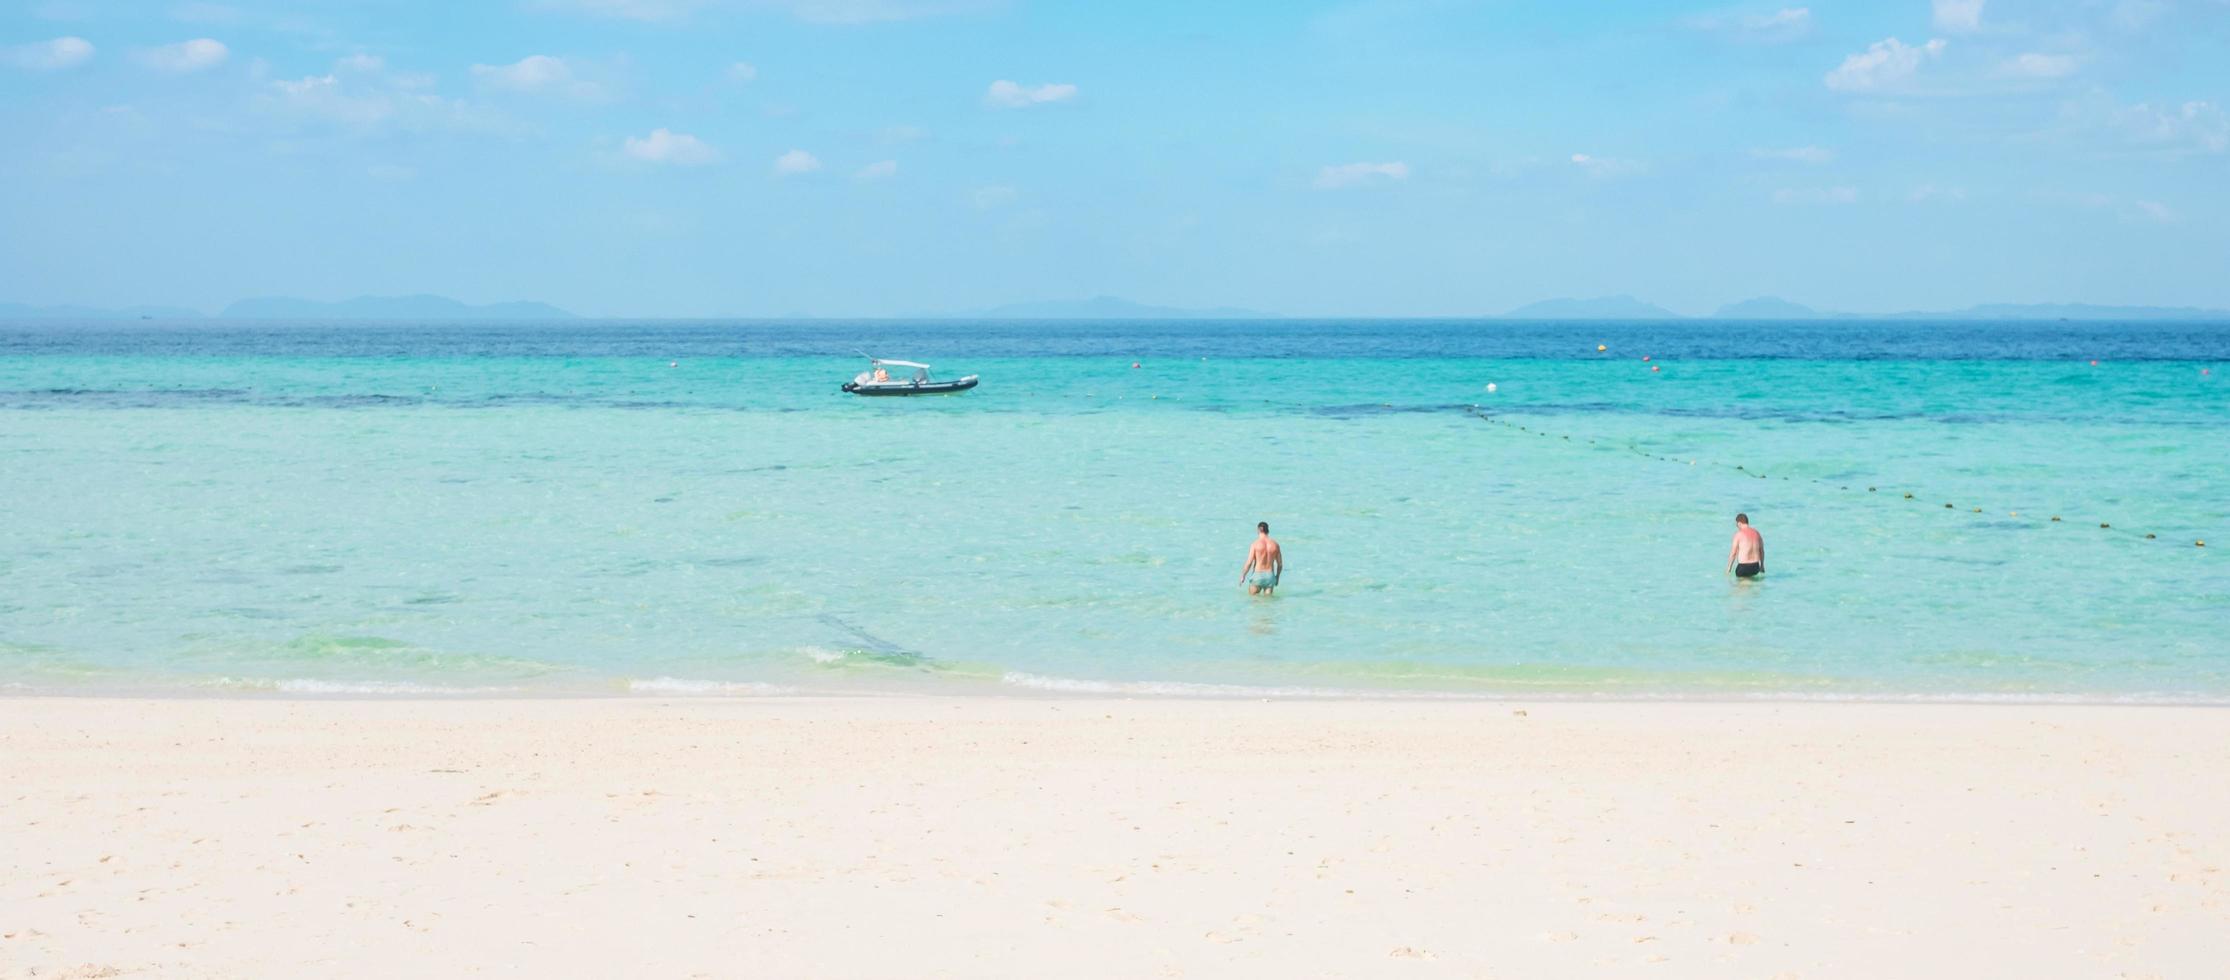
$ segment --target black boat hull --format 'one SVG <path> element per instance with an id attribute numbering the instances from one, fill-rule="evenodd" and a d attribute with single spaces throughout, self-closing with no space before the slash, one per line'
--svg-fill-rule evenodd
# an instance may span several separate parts
<path id="1" fill-rule="evenodd" d="M 846 383 L 841 387 L 844 392 L 865 396 L 902 396 L 948 394 L 966 391 L 977 386 L 979 380 L 973 376 L 953 381 L 937 381 L 918 383 L 871 385 L 862 386 L 856 383 Z"/>

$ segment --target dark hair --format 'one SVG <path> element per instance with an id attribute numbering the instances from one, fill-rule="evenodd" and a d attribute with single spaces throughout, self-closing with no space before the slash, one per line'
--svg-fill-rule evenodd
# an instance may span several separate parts
<path id="1" fill-rule="evenodd" d="M 1269 530 L 1269 525 L 1265 522 L 1258 522 L 1258 531 L 1266 534 Z"/>
<path id="2" fill-rule="evenodd" d="M 1735 518 L 1736 523 L 1746 525 L 1750 522 L 1746 514 L 1747 513 L 1738 513 Z"/>

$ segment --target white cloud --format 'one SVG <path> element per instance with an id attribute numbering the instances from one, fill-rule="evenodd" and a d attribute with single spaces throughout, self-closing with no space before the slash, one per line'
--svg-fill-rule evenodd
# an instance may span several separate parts
<path id="1" fill-rule="evenodd" d="M 1965 201 L 1968 195 L 1965 189 L 1957 187 L 1945 187 L 1930 183 L 1917 186 L 1907 195 L 1907 201 L 1913 203 L 1941 202 L 1952 203 L 1960 203 Z"/>
<path id="2" fill-rule="evenodd" d="M 882 180 L 894 177 L 898 171 L 898 163 L 894 160 L 883 160 L 868 164 L 856 171 L 854 175 L 855 179 L 863 181 Z"/>
<path id="3" fill-rule="evenodd" d="M 812 154 L 800 149 L 792 149 L 782 154 L 775 159 L 773 166 L 774 173 L 780 176 L 789 176 L 810 173 L 822 169 L 822 162 Z"/>
<path id="4" fill-rule="evenodd" d="M 545 55 L 530 55 L 508 65 L 473 64 L 470 69 L 473 76 L 484 84 L 497 89 L 526 94 L 549 95 L 589 102 L 603 101 L 607 94 L 601 85 L 579 78 L 574 64 L 562 58 Z"/>
<path id="5" fill-rule="evenodd" d="M 664 128 L 657 128 L 645 137 L 627 137 L 623 145 L 623 152 L 628 157 L 646 162 L 690 166 L 708 164 L 720 158 L 718 152 L 693 135 L 673 132 Z"/>
<path id="6" fill-rule="evenodd" d="M 1020 196 L 1014 187 L 1003 185 L 988 185 L 974 189 L 970 196 L 971 202 L 978 208 L 991 208 L 1000 207 L 1014 202 Z"/>
<path id="7" fill-rule="evenodd" d="M 1772 194 L 1772 202 L 1777 205 L 1843 205 L 1854 204 L 1858 199 L 1858 191 L 1854 188 L 1845 186 L 1823 188 L 1779 189 Z"/>
<path id="8" fill-rule="evenodd" d="M 1817 146 L 1808 145 L 1788 148 L 1758 148 L 1750 151 L 1752 158 L 1817 165 L 1831 162 L 1835 157 L 1835 153 L 1831 150 Z"/>
<path id="9" fill-rule="evenodd" d="M 229 55 L 229 49 L 223 43 L 207 38 L 199 38 L 174 44 L 157 47 L 140 52 L 139 59 L 148 66 L 163 71 L 184 73 L 204 70 L 223 63 Z"/>
<path id="10" fill-rule="evenodd" d="M 1575 153 L 1569 157 L 1568 161 L 1591 177 L 1606 178 L 1632 175 L 1646 170 L 1646 166 L 1636 161 L 1599 157 L 1583 153 Z"/>
<path id="11" fill-rule="evenodd" d="M 897 125 L 884 128 L 877 136 L 884 143 L 893 144 L 908 143 L 927 138 L 929 132 L 922 127 L 910 125 Z"/>
<path id="12" fill-rule="evenodd" d="M 0 49 L 0 61 L 19 68 L 36 71 L 50 71 L 70 68 L 90 60 L 95 50 L 93 45 L 81 37 L 65 36 L 46 41 Z"/>
<path id="13" fill-rule="evenodd" d="M 1076 96 L 1079 92 L 1077 85 L 1065 83 L 1048 83 L 1035 86 L 1025 86 L 1009 80 L 998 80 L 990 84 L 985 94 L 985 101 L 990 105 L 1007 108 L 1019 108 L 1066 101 Z"/>
<path id="14" fill-rule="evenodd" d="M 1894 36 L 1872 44 L 1866 51 L 1850 55 L 1835 69 L 1824 76 L 1826 87 L 1837 91 L 1866 92 L 1897 88 L 1916 74 L 1925 62 L 1939 58 L 1948 43 L 1941 39 L 1932 39 L 1920 46 L 1908 46 Z"/>
<path id="15" fill-rule="evenodd" d="M 2072 55 L 2029 52 L 2020 54 L 2001 63 L 1998 70 L 1999 74 L 2007 77 L 2043 80 L 2063 78 L 2074 73 L 2080 66 L 2080 60 Z"/>
<path id="16" fill-rule="evenodd" d="M 1980 30 L 1981 19 L 1986 0 L 1933 0 L 1933 22 L 1938 29 L 1955 33 L 1966 33 Z"/>
<path id="17" fill-rule="evenodd" d="M 375 72 L 383 70 L 385 66 L 384 60 L 378 56 L 359 53 L 340 58 L 335 64 L 336 70 L 355 72 Z"/>
<path id="18" fill-rule="evenodd" d="M 1335 190 L 1388 181 L 1407 180 L 1411 170 L 1405 162 L 1393 161 L 1389 162 L 1359 162 L 1322 167 L 1311 185 L 1318 190 Z"/>
<path id="19" fill-rule="evenodd" d="M 730 65 L 726 73 L 728 78 L 734 81 L 747 83 L 756 80 L 759 73 L 755 66 L 747 62 L 738 61 Z"/>
<path id="20" fill-rule="evenodd" d="M 1752 43 L 1777 44 L 1799 40 L 1810 35 L 1814 22 L 1808 7 L 1785 7 L 1771 12 L 1727 11 L 1702 14 L 1687 18 L 1685 22 L 1692 29 L 1723 35 L 1734 40 Z"/>

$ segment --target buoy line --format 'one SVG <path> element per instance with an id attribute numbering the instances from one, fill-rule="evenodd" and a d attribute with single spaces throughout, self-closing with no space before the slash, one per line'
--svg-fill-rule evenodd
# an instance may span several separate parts
<path id="1" fill-rule="evenodd" d="M 1754 479 L 1798 482 L 1785 474 L 1777 476 L 1749 470 L 1743 465 L 1668 456 L 1647 452 L 1632 444 L 1613 442 L 1610 446 L 1646 459 L 1690 466 L 1703 466 L 1732 471 Z M 1494 417 L 1476 405 L 1467 406 L 1466 413 L 1483 422 L 1542 437 L 1552 437 L 1564 442 L 1574 442 L 1572 435 L 1537 429 Z M 2129 528 L 2119 528 L 2111 521 L 2100 521 L 2097 526 L 2102 530 L 2117 531 L 2147 540 L 2159 540 L 2157 533 L 2141 533 Z M 1833 486 L 1840 490 L 1852 490 L 1852 486 L 1815 477 L 1802 480 L 1824 487 Z M 1865 493 L 1882 493 L 1880 485 L 1869 485 L 1864 488 Z M 2055 513 L 2045 523 L 2069 523 Z M 1604 445 L 1598 438 L 1583 438 L 1588 445 Z M 1903 500 L 1917 500 L 1915 492 L 1902 492 Z M 1941 508 L 1955 511 L 1959 509 L 1953 502 L 1944 502 Z M 2206 548 L 2205 538 L 2193 541 L 2194 548 Z M 2019 511 L 2007 511 L 2009 518 L 2022 521 Z M 1971 514 L 1984 514 L 1982 507 L 1970 507 Z M 2042 526 L 2033 518 L 2029 518 L 2030 526 Z M 1893 488 L 1888 493 L 1901 492 Z"/>

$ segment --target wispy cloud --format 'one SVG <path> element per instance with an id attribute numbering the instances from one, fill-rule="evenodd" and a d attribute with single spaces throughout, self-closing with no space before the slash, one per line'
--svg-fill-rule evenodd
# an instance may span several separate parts
<path id="1" fill-rule="evenodd" d="M 1829 163 L 1835 159 L 1835 154 L 1832 150 L 1817 146 L 1808 145 L 1804 146 L 1781 148 L 1756 148 L 1749 151 L 1752 157 L 1758 159 L 1817 165 Z"/>
<path id="2" fill-rule="evenodd" d="M 747 83 L 757 80 L 759 74 L 758 69 L 751 63 L 743 61 L 737 61 L 730 65 L 726 72 L 726 76 L 733 81 Z"/>
<path id="3" fill-rule="evenodd" d="M 988 185 L 976 188 L 970 194 L 971 203 L 976 207 L 986 209 L 1000 207 L 1010 204 L 1018 199 L 1019 193 L 1014 187 L 1005 185 Z"/>
<path id="4" fill-rule="evenodd" d="M 242 19 L 239 8 L 224 4 L 208 2 L 181 2 L 173 5 L 168 13 L 172 19 L 180 22 L 224 24 L 234 23 Z"/>
<path id="5" fill-rule="evenodd" d="M 2179 223 L 2182 219 L 2181 215 L 2170 207 L 2159 202 L 2139 199 L 2132 202 L 2132 206 L 2137 214 L 2156 222 L 2166 224 Z"/>
<path id="6" fill-rule="evenodd" d="M 2073 55 L 2026 52 L 2006 60 L 1999 65 L 1997 74 L 2011 78 L 2034 80 L 2047 80 L 2063 78 L 2073 74 L 2080 68 L 2081 61 Z"/>
<path id="7" fill-rule="evenodd" d="M 1873 92 L 1898 89 L 1914 77 L 1925 63 L 1940 57 L 1948 43 L 1942 39 L 1932 39 L 1920 46 L 1908 46 L 1894 36 L 1872 44 L 1866 51 L 1850 54 L 1837 68 L 1824 75 L 1825 85 L 1832 90 L 1848 92 Z"/>
<path id="8" fill-rule="evenodd" d="M 597 83 L 580 78 L 575 65 L 562 57 L 536 54 L 505 65 L 473 64 L 470 70 L 473 76 L 483 84 L 491 88 L 517 93 L 554 96 L 586 102 L 601 102 L 609 98 L 606 89 Z"/>
<path id="9" fill-rule="evenodd" d="M 822 163 L 815 155 L 800 149 L 792 149 L 777 157 L 773 165 L 773 172 L 779 176 L 787 176 L 800 175 L 817 171 L 822 168 Z"/>
<path id="10" fill-rule="evenodd" d="M 2178 106 L 2158 107 L 2143 103 L 2113 109 L 2109 118 L 2111 127 L 2133 141 L 2157 147 L 2220 153 L 2230 148 L 2230 119 L 2221 108 L 2205 101 L 2188 101 Z"/>
<path id="11" fill-rule="evenodd" d="M 222 64 L 229 56 L 229 48 L 224 44 L 211 38 L 199 38 L 142 50 L 137 58 L 144 64 L 157 70 L 176 73 L 198 72 Z"/>
<path id="12" fill-rule="evenodd" d="M 699 166 L 717 161 L 721 154 L 692 134 L 673 132 L 665 128 L 656 128 L 647 136 L 626 138 L 621 151 L 629 158 L 650 163 L 683 166 Z"/>
<path id="13" fill-rule="evenodd" d="M 1979 30 L 1986 0 L 1932 0 L 1933 23 L 1940 30 L 1955 33 L 1970 33 Z"/>
<path id="14" fill-rule="evenodd" d="M 341 58 L 327 74 L 269 81 L 258 102 L 279 116 L 341 128 L 358 137 L 389 131 L 463 131 L 504 132 L 512 128 L 504 121 L 460 100 L 445 97 L 432 90 L 431 76 L 386 71 L 383 60 L 362 55 Z"/>
<path id="15" fill-rule="evenodd" d="M 533 8 L 652 23 L 677 23 L 691 19 L 697 13 L 717 8 L 779 12 L 809 23 L 848 25 L 879 23 L 970 12 L 994 6 L 994 0 L 528 0 Z"/>
<path id="16" fill-rule="evenodd" d="M 1647 168 L 1645 164 L 1638 161 L 1604 157 L 1583 153 L 1574 153 L 1568 158 L 1570 163 L 1589 176 L 1596 178 L 1607 178 L 1627 176 L 1644 172 Z"/>
<path id="17" fill-rule="evenodd" d="M 1968 194 L 1964 188 L 1942 186 L 1930 183 L 1917 186 L 1908 193 L 1906 200 L 1912 203 L 1961 203 L 1967 200 Z"/>
<path id="18" fill-rule="evenodd" d="M 1047 83 L 1034 86 L 1025 86 L 1010 80 L 1002 80 L 992 82 L 987 89 L 984 97 L 987 104 L 1003 108 L 1020 108 L 1066 101 L 1075 97 L 1079 91 L 1077 85 L 1066 83 Z"/>
<path id="19" fill-rule="evenodd" d="M 1747 43 L 1768 44 L 1788 43 L 1808 37 L 1813 31 L 1814 19 L 1808 7 L 1785 7 L 1765 12 L 1747 10 L 1710 12 L 1685 18 L 1683 22 L 1689 28 Z"/>
<path id="20" fill-rule="evenodd" d="M 1361 162 L 1323 166 L 1311 185 L 1318 190 L 1337 190 L 1390 181 L 1407 180 L 1411 170 L 1405 162 L 1393 161 L 1389 162 Z"/>
<path id="21" fill-rule="evenodd" d="M 679 21 L 707 5 L 707 0 L 530 0 L 529 6 L 542 9 L 564 11 L 603 17 L 649 22 Z"/>
<path id="22" fill-rule="evenodd" d="M 1770 198 L 1775 205 L 1849 205 L 1857 202 L 1859 194 L 1856 188 L 1845 186 L 1820 188 L 1785 188 L 1774 191 Z"/>
<path id="23" fill-rule="evenodd" d="M 95 52 L 94 46 L 83 38 L 74 36 L 63 36 L 46 41 L 14 46 L 0 50 L 0 63 L 31 71 L 52 71 L 70 68 L 84 63 L 92 58 Z"/>
<path id="24" fill-rule="evenodd" d="M 896 160 L 883 160 L 868 164 L 858 169 L 854 174 L 855 180 L 866 181 L 886 180 L 895 177 L 899 168 Z"/>

